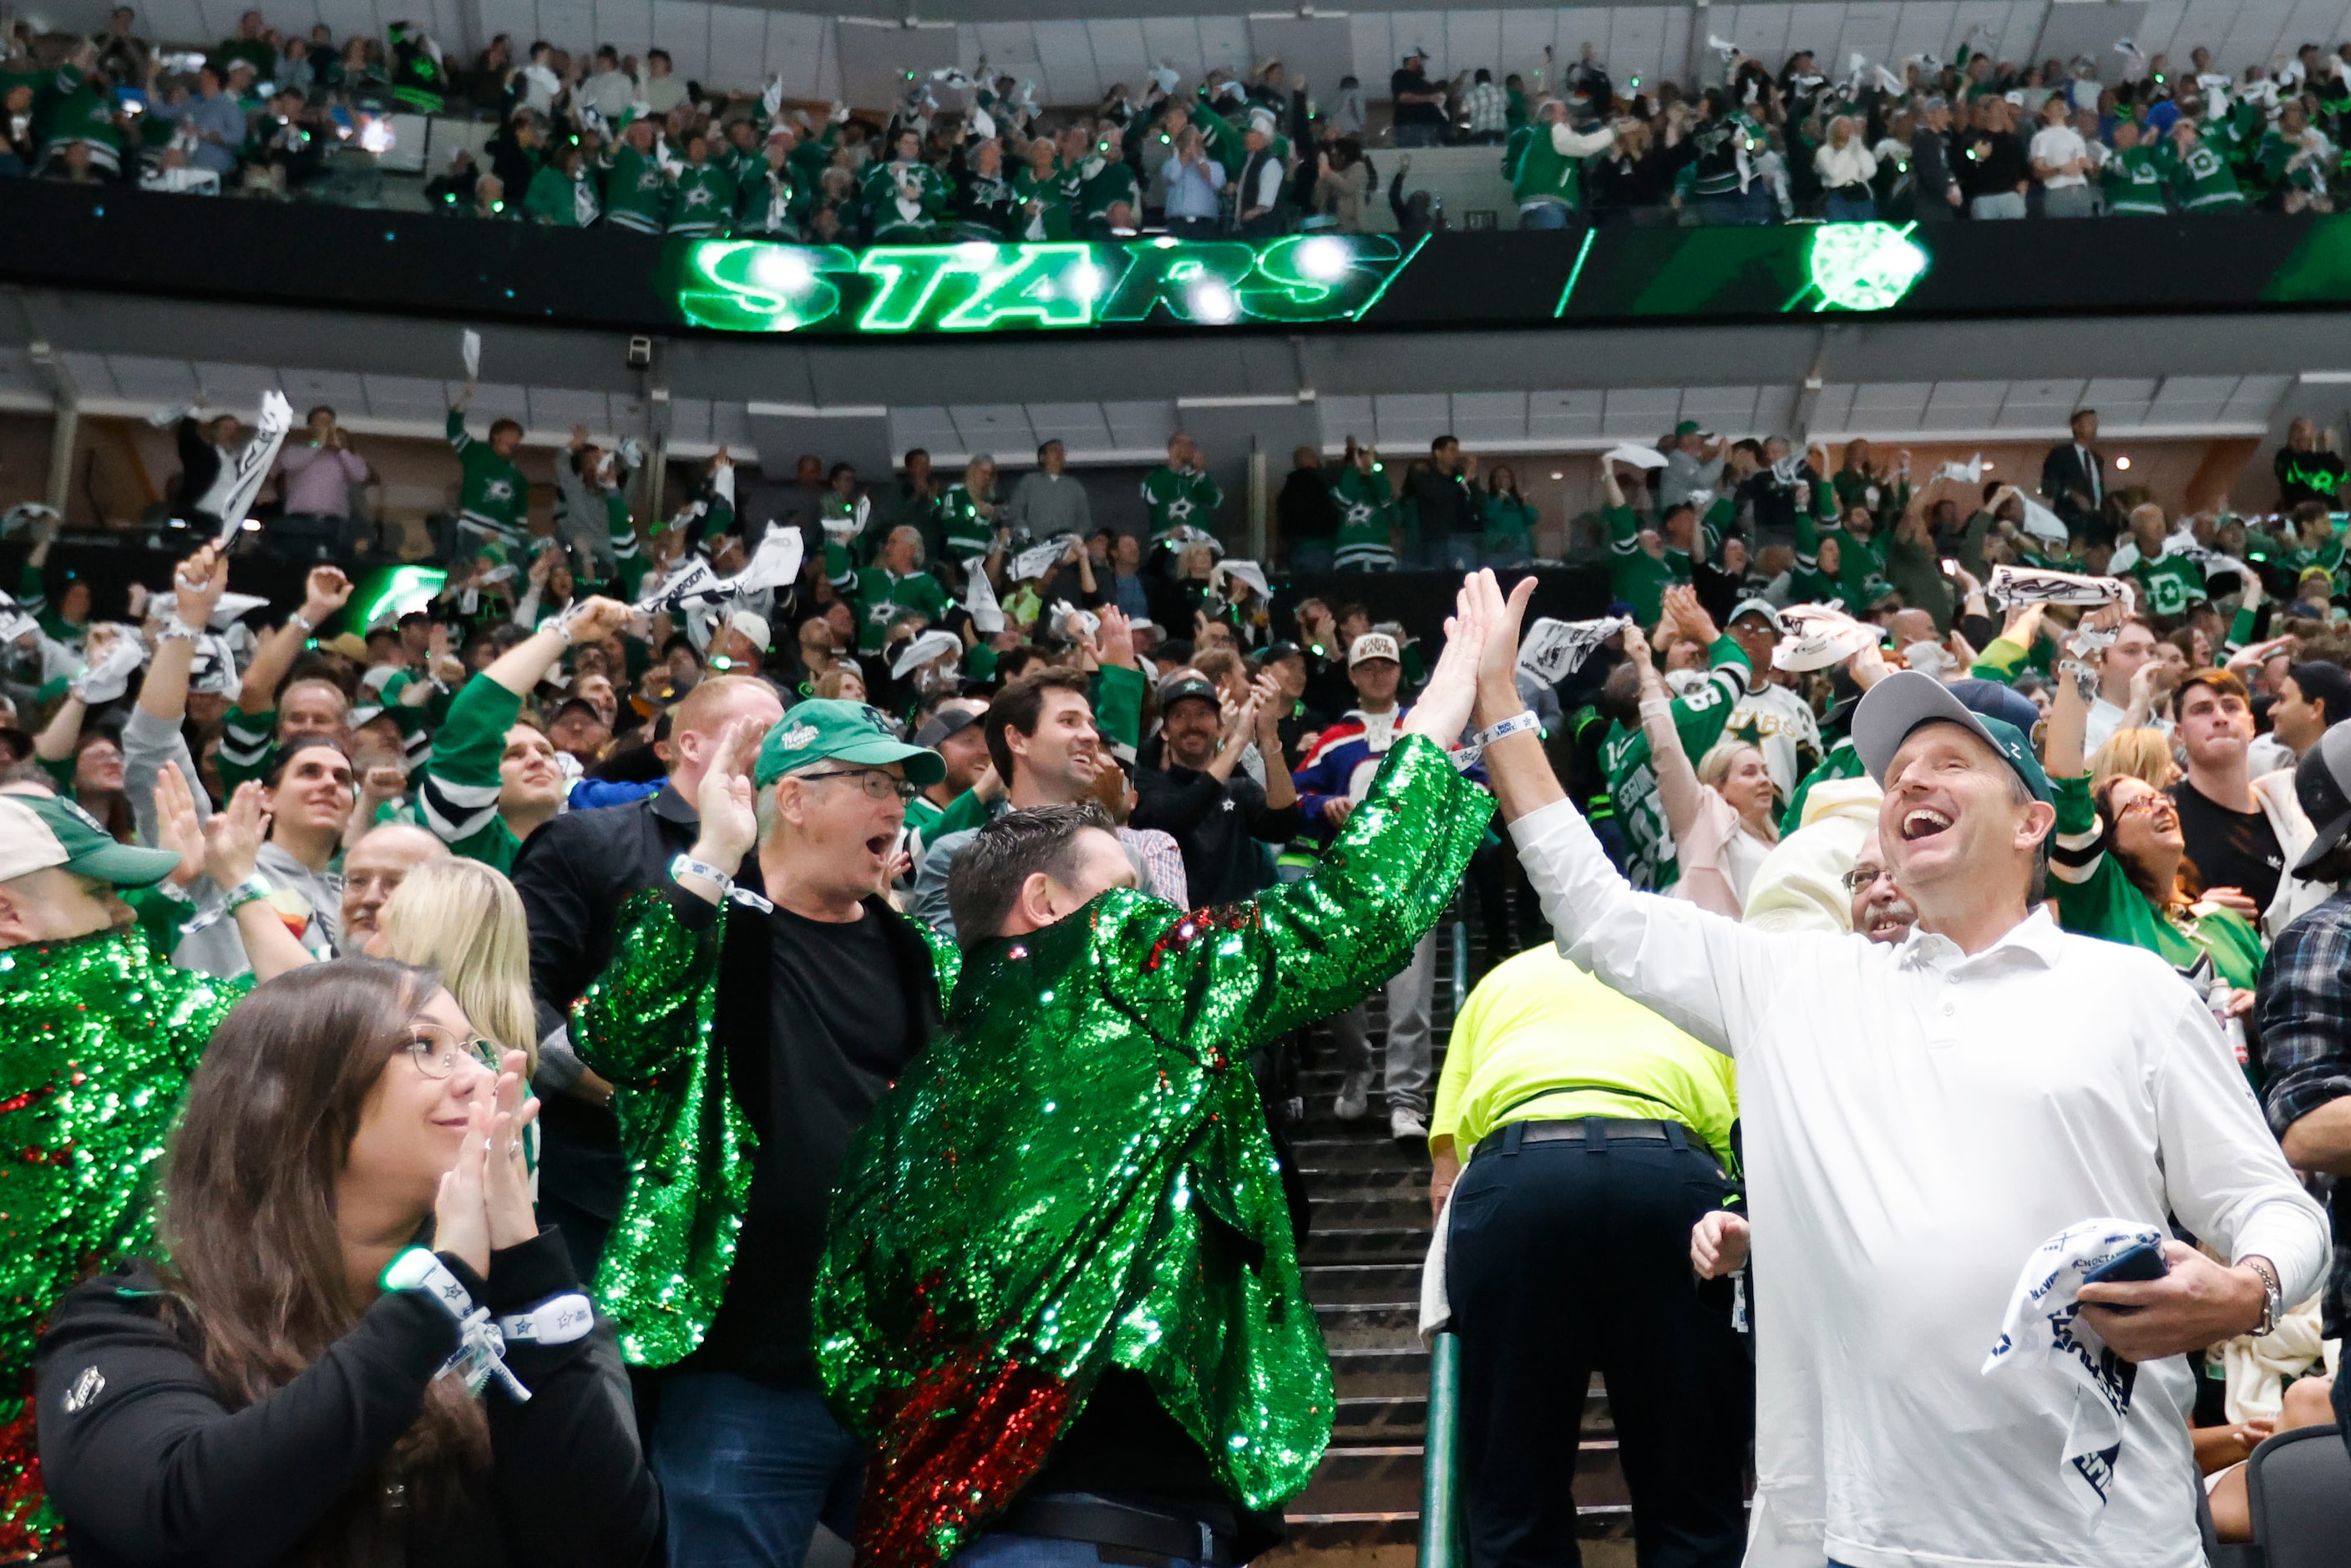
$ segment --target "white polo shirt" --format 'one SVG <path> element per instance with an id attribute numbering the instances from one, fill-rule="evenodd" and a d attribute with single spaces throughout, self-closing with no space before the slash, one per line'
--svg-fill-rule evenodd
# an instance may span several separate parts
<path id="1" fill-rule="evenodd" d="M 1615 872 L 1573 803 L 1558 802 L 1512 825 L 1521 860 L 1566 956 L 1738 1062 L 1756 1270 L 1758 1473 L 1747 1568 L 1818 1568 L 1823 1555 L 1855 1568 L 1954 1568 L 1962 1564 L 2200 1568 L 2196 1474 L 2187 1429 L 2194 1381 L 2179 1357 L 2141 1367 L 2109 1500 L 2095 1521 L 2060 1482 L 2064 1423 L 2042 1414 L 2030 1380 L 1980 1376 L 2020 1270 L 2045 1238 L 2095 1215 L 2163 1224 L 2168 1213 L 2224 1256 L 2267 1255 L 2293 1302 L 2316 1290 L 2329 1252 L 2327 1219 L 2294 1179 L 2202 1002 L 2153 953 L 2058 929 L 2045 906 L 1976 956 L 1923 930 L 1894 948 L 1819 932 L 1761 932 L 1679 900 L 1636 893 Z"/>

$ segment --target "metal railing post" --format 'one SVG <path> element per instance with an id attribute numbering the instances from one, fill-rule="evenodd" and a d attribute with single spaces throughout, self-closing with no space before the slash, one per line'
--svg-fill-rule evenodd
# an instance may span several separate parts
<path id="1" fill-rule="evenodd" d="M 1419 1568 L 1466 1568 L 1462 1504 L 1457 1469 L 1461 1347 L 1458 1334 L 1440 1332 L 1431 1339 L 1430 1376 L 1424 1438 L 1424 1482 L 1420 1520 Z"/>

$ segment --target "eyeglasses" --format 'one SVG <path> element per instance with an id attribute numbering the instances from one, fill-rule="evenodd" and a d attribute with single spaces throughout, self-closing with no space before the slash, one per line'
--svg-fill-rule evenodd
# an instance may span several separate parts
<path id="1" fill-rule="evenodd" d="M 2163 794 L 2150 793 L 2113 807 L 2113 815 L 2116 822 L 2141 812 L 2154 814 L 2166 809 L 2176 811 L 2172 802 Z"/>
<path id="2" fill-rule="evenodd" d="M 921 787 L 909 781 L 893 776 L 879 769 L 862 769 L 802 774 L 796 776 L 807 781 L 842 779 L 858 781 L 864 794 L 870 798 L 880 801 L 894 797 L 902 803 L 911 801 L 919 792 Z"/>
<path id="3" fill-rule="evenodd" d="M 1864 864 L 1857 865 L 1839 877 L 1841 884 L 1850 895 L 1855 895 L 1882 879 L 1891 879 L 1893 874 L 1887 868 Z"/>
<path id="4" fill-rule="evenodd" d="M 500 1066 L 500 1050 L 496 1044 L 481 1036 L 462 1037 L 438 1027 L 418 1023 L 411 1026 L 406 1052 L 423 1075 L 443 1081 L 454 1075 L 460 1063 L 469 1059 L 495 1073 Z"/>

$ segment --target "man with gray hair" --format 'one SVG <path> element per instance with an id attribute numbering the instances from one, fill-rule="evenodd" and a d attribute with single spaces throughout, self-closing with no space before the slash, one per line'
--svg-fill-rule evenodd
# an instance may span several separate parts
<path id="1" fill-rule="evenodd" d="M 886 535 L 878 560 L 856 574 L 854 595 L 858 622 L 858 652 L 879 653 L 889 640 L 890 629 L 910 614 L 921 615 L 929 624 L 935 624 L 945 616 L 948 602 L 944 587 L 922 567 L 924 543 L 920 529 L 911 524 L 899 524 Z"/>
<path id="2" fill-rule="evenodd" d="M 765 728 L 749 718 L 730 722 L 696 790 L 696 838 L 660 883 L 621 905 L 611 963 L 572 1012 L 571 1038 L 580 1062 L 611 1084 L 631 1177 L 598 1273 L 598 1294 L 631 1365 L 664 1372 L 648 1457 L 666 1496 L 672 1562 L 754 1562 L 799 1568 L 819 1520 L 849 1533 L 864 1454 L 828 1413 L 818 1386 L 809 1302 L 837 1163 L 884 1089 L 915 1060 L 939 1030 L 956 958 L 883 897 L 910 793 L 945 772 L 937 753 L 900 742 L 879 712 L 862 703 L 812 699 Z"/>

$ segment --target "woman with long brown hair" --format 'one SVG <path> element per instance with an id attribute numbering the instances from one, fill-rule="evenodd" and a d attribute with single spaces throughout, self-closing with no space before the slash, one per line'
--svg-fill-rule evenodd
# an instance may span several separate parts
<path id="1" fill-rule="evenodd" d="M 39 1427 L 45 1478 L 80 1568 L 131 1568 L 230 1560 L 254 1564 L 637 1567 L 660 1535 L 659 1497 L 633 1434 L 590 1356 L 591 1312 L 558 1234 L 538 1231 L 520 1158 L 522 1053 L 491 1058 L 466 1016 L 429 972 L 381 961 L 349 960 L 292 971 L 249 994 L 223 1020 L 194 1076 L 162 1184 L 157 1233 L 168 1260 L 95 1279 L 60 1302 L 38 1353 Z"/>

